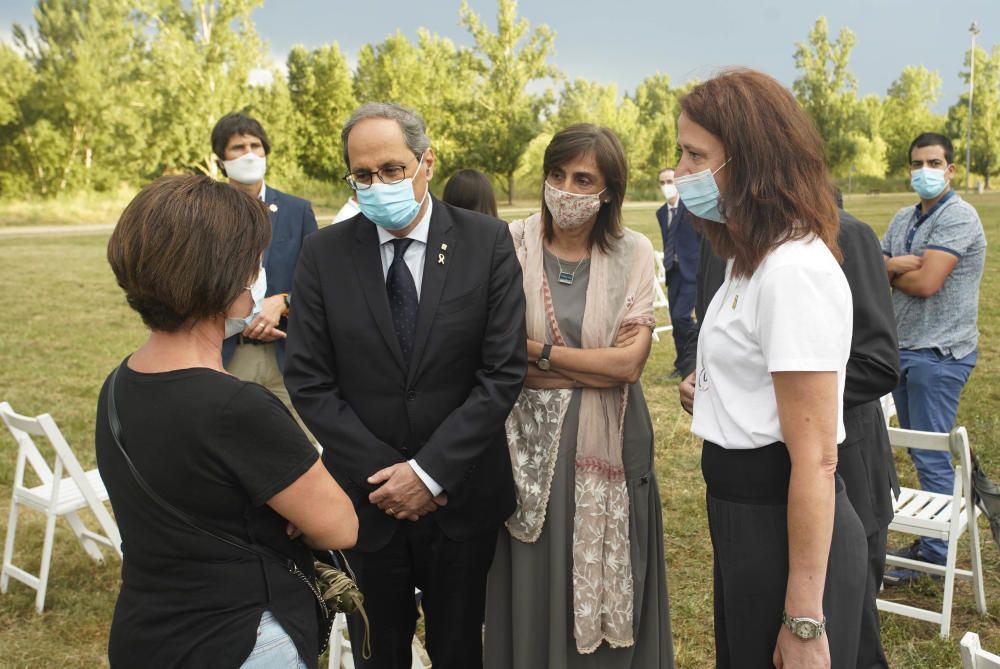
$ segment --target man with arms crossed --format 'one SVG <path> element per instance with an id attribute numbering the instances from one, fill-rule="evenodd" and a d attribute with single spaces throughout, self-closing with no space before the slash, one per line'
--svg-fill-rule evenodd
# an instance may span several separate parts
<path id="1" fill-rule="evenodd" d="M 901 372 L 900 383 L 893 392 L 899 423 L 902 428 L 934 432 L 949 432 L 955 424 L 960 394 L 976 363 L 978 336 L 977 324 L 979 291 L 986 253 L 986 238 L 976 210 L 951 189 L 950 183 L 955 173 L 952 144 L 948 138 L 935 133 L 923 133 L 910 144 L 911 185 L 921 200 L 916 206 L 906 206 L 895 215 L 881 244 L 892 288 L 892 299 L 897 323 Z M 949 453 L 915 450 L 910 453 L 923 490 L 949 494 L 953 491 L 954 471 Z M 894 554 L 936 564 L 945 564 L 949 545 L 943 540 L 922 538 Z M 885 585 L 903 584 L 923 576 L 922 572 L 900 568 L 886 573 Z"/>

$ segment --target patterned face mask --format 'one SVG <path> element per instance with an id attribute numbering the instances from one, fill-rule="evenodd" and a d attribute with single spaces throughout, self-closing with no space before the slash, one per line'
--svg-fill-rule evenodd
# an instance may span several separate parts
<path id="1" fill-rule="evenodd" d="M 596 216 L 602 205 L 600 196 L 607 188 L 595 194 L 576 194 L 560 190 L 552 186 L 546 181 L 544 185 L 544 199 L 556 225 L 563 229 L 571 229 L 580 227 Z"/>

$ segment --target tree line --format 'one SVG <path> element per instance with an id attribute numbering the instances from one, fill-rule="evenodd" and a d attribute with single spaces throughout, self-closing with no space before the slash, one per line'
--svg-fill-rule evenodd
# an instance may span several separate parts
<path id="1" fill-rule="evenodd" d="M 666 73 L 649 74 L 632 92 L 581 78 L 570 80 L 551 63 L 556 32 L 544 25 L 534 26 L 518 14 L 516 0 L 498 0 L 494 30 L 462 0 L 458 19 L 474 40 L 468 49 L 421 28 L 413 41 L 400 32 L 360 49 L 353 72 L 337 42 L 312 49 L 293 47 L 282 70 L 273 63 L 250 15 L 264 0 L 38 0 L 32 26 L 13 25 L 13 43 L 0 46 L 0 198 L 46 197 L 76 191 L 105 191 L 137 186 L 162 174 L 194 171 L 217 173 L 208 138 L 215 121 L 228 111 L 243 110 L 261 119 L 276 149 L 269 161 L 269 179 L 286 184 L 339 185 L 345 171 L 339 139 L 342 124 L 358 103 L 388 99 L 420 110 L 427 122 L 441 177 L 466 166 L 485 171 L 508 197 L 527 185 L 537 188 L 544 148 L 555 131 L 574 122 L 588 121 L 614 128 L 625 146 L 635 187 L 653 194 L 656 171 L 675 160 L 675 122 L 680 97 L 694 84 L 674 85 Z M 968 98 L 964 92 L 944 116 L 931 111 L 940 96 L 941 75 L 921 66 L 905 67 L 883 96 L 860 96 L 848 62 L 856 39 L 846 27 L 833 39 L 822 16 L 794 52 L 798 75 L 791 90 L 819 128 L 834 176 L 879 179 L 903 177 L 907 170 L 906 147 L 917 132 L 930 130 L 948 134 L 964 157 Z M 975 58 L 971 171 L 986 183 L 1000 172 L 1000 46 L 966 52 L 961 76 L 968 83 L 971 61 Z M 269 69 L 270 77 L 249 76 Z"/>

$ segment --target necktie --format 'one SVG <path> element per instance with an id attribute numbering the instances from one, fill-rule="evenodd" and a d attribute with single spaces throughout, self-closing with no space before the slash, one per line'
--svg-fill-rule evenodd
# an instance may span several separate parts
<path id="1" fill-rule="evenodd" d="M 668 228 L 665 242 L 664 255 L 664 267 L 665 271 L 669 271 L 674 264 L 674 260 L 676 255 L 676 220 L 676 207 L 669 207 Z"/>
<path id="2" fill-rule="evenodd" d="M 405 253 L 413 240 L 408 238 L 392 240 L 394 251 L 392 262 L 387 272 L 386 285 L 390 309 L 396 335 L 405 360 L 408 365 L 413 347 L 419 302 L 414 279 L 404 260 Z"/>

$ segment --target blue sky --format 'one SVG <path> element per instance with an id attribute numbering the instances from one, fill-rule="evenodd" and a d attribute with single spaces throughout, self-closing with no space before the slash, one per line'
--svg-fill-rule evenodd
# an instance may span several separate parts
<path id="1" fill-rule="evenodd" d="M 795 41 L 804 40 L 818 15 L 826 15 L 833 35 L 846 25 L 857 35 L 850 65 L 858 80 L 860 94 L 883 94 L 905 65 L 924 65 L 942 76 L 942 96 L 934 109 L 945 112 L 964 88 L 958 76 L 970 38 L 968 27 L 975 18 L 982 29 L 976 43 L 989 49 L 1000 42 L 1000 0 L 742 0 L 621 0 L 599 3 L 576 0 L 521 0 L 518 11 L 534 25 L 545 23 L 556 32 L 554 63 L 569 76 L 618 83 L 619 92 L 633 90 L 646 74 L 667 73 L 675 83 L 710 76 L 718 67 L 740 65 L 761 69 L 789 86 L 796 76 L 793 59 Z M 302 44 L 309 48 L 336 41 L 352 61 L 361 45 L 380 41 L 399 28 L 412 39 L 420 26 L 463 45 L 471 45 L 469 34 L 458 24 L 459 0 L 382 0 L 378 2 L 331 0 L 268 0 L 253 15 L 259 32 L 269 43 L 272 56 L 281 63 L 291 46 Z M 12 22 L 31 24 L 32 0 L 1 0 L 0 5 L 0 38 L 8 40 Z M 469 0 L 472 7 L 493 26 L 496 6 L 494 0 Z"/>

